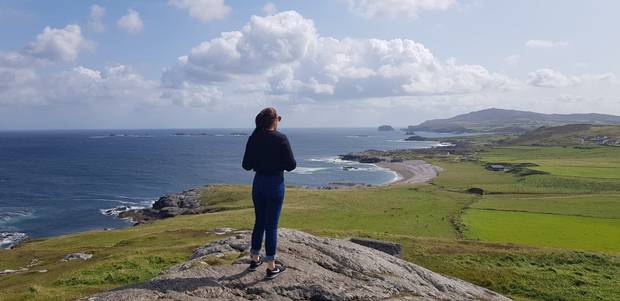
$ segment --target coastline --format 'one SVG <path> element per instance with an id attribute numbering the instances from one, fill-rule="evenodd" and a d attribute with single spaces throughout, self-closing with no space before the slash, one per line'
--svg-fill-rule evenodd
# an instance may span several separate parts
<path id="1" fill-rule="evenodd" d="M 393 178 L 381 184 L 354 183 L 344 182 L 330 183 L 325 186 L 316 187 L 320 189 L 345 189 L 422 183 L 434 179 L 442 169 L 422 160 L 414 160 L 398 161 L 386 156 L 376 157 L 373 150 L 368 150 L 363 152 L 337 156 L 340 160 L 364 163 L 394 174 Z M 164 195 L 144 206 L 135 206 L 123 205 L 112 208 L 100 209 L 101 214 L 117 219 L 127 220 L 130 224 L 137 225 L 180 215 L 197 214 L 212 212 L 213 208 L 204 207 L 199 203 L 196 192 L 197 187 L 183 191 Z M 27 234 L 19 232 L 2 232 L 0 236 L 0 249 L 11 249 L 31 238 Z M 102 230 L 109 230 L 113 228 L 105 228 Z"/>
<path id="2" fill-rule="evenodd" d="M 435 166 L 423 160 L 407 160 L 398 162 L 384 161 L 375 163 L 377 166 L 394 172 L 396 176 L 393 180 L 381 185 L 413 184 L 427 182 L 431 180 L 437 176 L 439 172 L 443 171 L 442 167 Z"/>

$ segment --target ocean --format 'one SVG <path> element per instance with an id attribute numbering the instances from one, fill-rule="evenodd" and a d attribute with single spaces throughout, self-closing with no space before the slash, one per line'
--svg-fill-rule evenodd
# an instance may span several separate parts
<path id="1" fill-rule="evenodd" d="M 146 207 L 163 194 L 172 193 L 207 184 L 224 183 L 251 183 L 253 173 L 241 169 L 241 162 L 246 141 L 251 129 L 185 129 L 181 130 L 104 130 L 22 131 L 0 132 L 0 247 L 7 247 L 26 237 L 35 238 L 95 229 L 126 227 L 131 223 L 105 214 L 107 209 L 123 206 L 134 207 Z M 402 140 L 407 137 L 400 131 L 381 132 L 373 128 L 301 129 L 285 129 L 281 131 L 288 136 L 298 163 L 296 170 L 285 175 L 287 185 L 319 187 L 335 182 L 381 184 L 393 180 L 396 175 L 392 172 L 373 165 L 339 160 L 337 155 L 370 149 L 428 148 L 437 143 L 429 141 L 419 142 Z M 429 133 L 419 133 L 428 136 L 434 136 Z"/>

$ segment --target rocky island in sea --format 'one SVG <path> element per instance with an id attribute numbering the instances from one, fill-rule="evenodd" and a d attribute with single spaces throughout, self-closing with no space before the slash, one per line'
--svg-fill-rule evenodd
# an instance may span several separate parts
<path id="1" fill-rule="evenodd" d="M 388 125 L 382 125 L 378 127 L 378 131 L 393 131 L 395 130 L 392 126 Z"/>

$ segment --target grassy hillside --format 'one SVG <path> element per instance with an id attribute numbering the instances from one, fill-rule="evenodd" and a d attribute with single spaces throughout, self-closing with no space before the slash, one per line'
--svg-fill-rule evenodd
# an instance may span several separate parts
<path id="1" fill-rule="evenodd" d="M 503 162 L 534 162 L 540 167 L 559 166 L 576 158 L 582 158 L 581 167 L 589 168 L 615 161 L 620 149 L 605 147 L 590 149 L 523 147 L 493 149 L 480 153 L 482 161 L 462 161 L 460 156 L 426 157 L 447 170 L 429 184 L 344 190 L 316 190 L 297 188 L 288 189 L 281 223 L 282 227 L 297 228 L 316 234 L 339 237 L 362 236 L 399 242 L 404 245 L 404 258 L 438 272 L 461 278 L 508 295 L 518 300 L 613 300 L 620 289 L 617 279 L 620 272 L 619 212 L 620 178 L 603 179 L 550 173 L 524 176 L 509 172 L 495 172 L 485 169 L 485 164 L 499 160 Z M 206 232 L 209 228 L 225 226 L 250 229 L 253 218 L 249 186 L 224 185 L 205 188 L 202 193 L 202 203 L 222 207 L 224 211 L 202 215 L 177 217 L 135 227 L 110 231 L 95 231 L 31 241 L 13 250 L 0 250 L 0 269 L 23 267 L 36 258 L 40 263 L 26 273 L 0 276 L 0 300 L 65 300 L 111 288 L 146 281 L 171 265 L 187 260 L 194 248 L 220 237 Z M 60 262 L 67 252 L 93 252 L 93 259 L 79 262 Z M 469 187 L 482 187 L 488 194 L 481 196 L 465 193 Z M 415 153 L 404 152 L 402 156 L 416 157 Z M 221 265 L 229 259 L 208 263 Z M 38 273 L 37 269 L 46 269 L 47 273 Z"/>
<path id="2" fill-rule="evenodd" d="M 451 132 L 455 133 L 472 132 L 519 133 L 521 133 L 535 129 L 542 126 L 554 126 L 570 124 L 620 124 L 620 116 L 600 114 L 545 114 L 525 111 L 509 110 L 491 108 L 479 111 L 459 115 L 446 119 L 439 119 L 429 120 L 415 126 L 411 126 L 407 129 L 411 131 Z"/>
<path id="3" fill-rule="evenodd" d="M 571 125 L 541 127 L 532 131 L 523 134 L 513 139 L 506 141 L 508 144 L 521 145 L 556 146 L 581 145 L 589 146 L 594 145 L 620 145 L 620 126 L 616 125 L 603 125 L 581 124 L 569 124 Z"/>

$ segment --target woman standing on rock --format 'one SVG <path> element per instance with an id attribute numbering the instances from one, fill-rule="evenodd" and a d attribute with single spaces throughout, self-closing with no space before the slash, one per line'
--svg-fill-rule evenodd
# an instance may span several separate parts
<path id="1" fill-rule="evenodd" d="M 255 212 L 255 222 L 252 235 L 250 252 L 251 256 L 250 271 L 255 271 L 263 262 L 267 262 L 266 278 L 272 279 L 284 271 L 286 267 L 275 264 L 277 243 L 277 230 L 279 218 L 283 203 L 285 190 L 283 171 L 292 171 L 297 167 L 287 136 L 277 131 L 281 118 L 274 108 L 269 107 L 262 110 L 255 118 L 256 128 L 248 139 L 242 165 L 245 170 L 255 170 L 252 191 L 252 196 Z M 263 259 L 259 254 L 262 246 L 263 236 L 265 234 L 265 251 L 266 255 Z"/>

